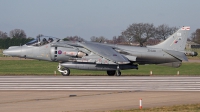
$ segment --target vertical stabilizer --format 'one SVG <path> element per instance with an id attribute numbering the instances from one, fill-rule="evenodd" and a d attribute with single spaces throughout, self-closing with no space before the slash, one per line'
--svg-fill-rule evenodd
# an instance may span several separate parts
<path id="1" fill-rule="evenodd" d="M 156 45 L 152 46 L 146 46 L 149 48 L 159 48 L 167 50 L 183 51 L 185 49 L 186 43 L 188 36 L 190 28 L 191 27 L 183 27 L 179 29 L 179 30 L 169 37 L 164 41 Z"/>

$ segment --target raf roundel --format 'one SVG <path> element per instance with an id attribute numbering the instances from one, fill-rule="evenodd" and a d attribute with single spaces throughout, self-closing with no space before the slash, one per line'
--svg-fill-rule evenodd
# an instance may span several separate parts
<path id="1" fill-rule="evenodd" d="M 59 49 L 58 54 L 62 54 L 62 51 L 60 50 Z"/>

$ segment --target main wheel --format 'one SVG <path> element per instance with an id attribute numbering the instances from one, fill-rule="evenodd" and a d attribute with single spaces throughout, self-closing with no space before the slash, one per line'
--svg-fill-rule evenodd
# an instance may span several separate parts
<path id="1" fill-rule="evenodd" d="M 69 69 L 65 67 L 66 68 L 62 68 L 63 73 L 62 71 L 61 74 L 64 76 L 69 76 L 70 74 L 70 70 Z"/>
<path id="2" fill-rule="evenodd" d="M 110 70 L 112 71 L 107 71 L 108 76 L 114 76 L 116 72 L 115 70 Z"/>

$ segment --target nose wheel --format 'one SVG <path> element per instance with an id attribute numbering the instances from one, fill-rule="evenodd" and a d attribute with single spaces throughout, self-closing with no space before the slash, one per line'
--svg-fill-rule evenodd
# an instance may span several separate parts
<path id="1" fill-rule="evenodd" d="M 64 76 L 69 76 L 70 74 L 70 69 L 66 67 L 62 67 L 59 63 L 58 67 L 58 71 Z"/>
<path id="2" fill-rule="evenodd" d="M 69 76 L 70 74 L 70 70 L 67 68 L 66 67 L 62 68 L 62 70 L 63 72 L 60 73 L 64 76 Z"/>

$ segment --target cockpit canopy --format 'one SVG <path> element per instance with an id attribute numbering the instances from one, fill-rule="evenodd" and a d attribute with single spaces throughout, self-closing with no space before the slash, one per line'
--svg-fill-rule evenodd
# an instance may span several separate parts
<path id="1" fill-rule="evenodd" d="M 45 45 L 49 43 L 52 43 L 54 41 L 58 41 L 59 39 L 54 37 L 44 36 L 40 36 L 42 37 L 37 37 L 37 38 L 25 44 L 28 46 L 41 46 Z"/>

